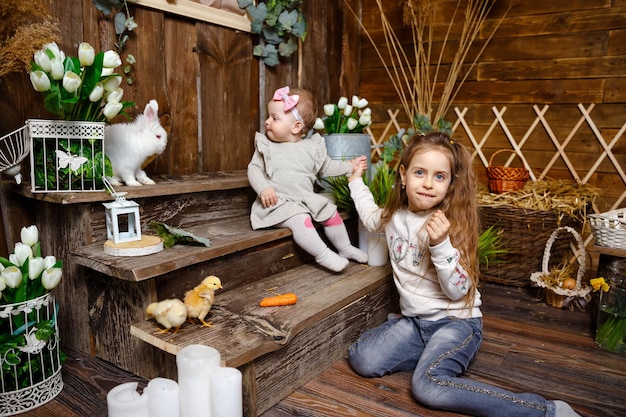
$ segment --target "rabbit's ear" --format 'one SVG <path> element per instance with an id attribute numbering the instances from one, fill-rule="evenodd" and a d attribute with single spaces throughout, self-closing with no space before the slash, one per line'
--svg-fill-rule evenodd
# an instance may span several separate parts
<path id="1" fill-rule="evenodd" d="M 151 123 L 157 120 L 158 120 L 158 103 L 157 101 L 153 99 L 147 104 L 145 109 L 144 110 L 144 114 L 147 119 L 149 123 Z"/>

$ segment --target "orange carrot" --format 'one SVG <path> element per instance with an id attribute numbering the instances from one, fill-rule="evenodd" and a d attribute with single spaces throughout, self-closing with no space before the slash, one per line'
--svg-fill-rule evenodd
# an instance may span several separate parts
<path id="1" fill-rule="evenodd" d="M 262 307 L 283 306 L 292 305 L 297 302 L 297 296 L 293 293 L 286 293 L 284 294 L 278 295 L 264 298 L 261 300 L 260 305 Z"/>

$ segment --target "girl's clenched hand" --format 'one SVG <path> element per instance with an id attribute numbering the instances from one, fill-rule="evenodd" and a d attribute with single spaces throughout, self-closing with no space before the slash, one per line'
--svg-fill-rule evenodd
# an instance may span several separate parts
<path id="1" fill-rule="evenodd" d="M 431 216 L 427 223 L 426 228 L 428 234 L 430 238 L 430 245 L 435 246 L 443 242 L 447 237 L 450 227 L 450 223 L 446 216 L 441 210 L 436 210 Z"/>

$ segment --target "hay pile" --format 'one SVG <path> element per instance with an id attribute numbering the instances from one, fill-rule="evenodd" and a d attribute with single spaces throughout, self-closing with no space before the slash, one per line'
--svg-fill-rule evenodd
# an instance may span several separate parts
<path id="1" fill-rule="evenodd" d="M 543 180 L 539 181 L 530 181 L 520 190 L 506 192 L 499 194 L 489 193 L 487 187 L 481 184 L 477 194 L 479 205 L 494 207 L 508 205 L 520 208 L 543 211 L 555 211 L 561 214 L 569 216 L 583 223 L 585 222 L 588 208 L 595 200 L 599 194 L 597 190 L 587 184 L 569 182 L 557 180 Z"/>

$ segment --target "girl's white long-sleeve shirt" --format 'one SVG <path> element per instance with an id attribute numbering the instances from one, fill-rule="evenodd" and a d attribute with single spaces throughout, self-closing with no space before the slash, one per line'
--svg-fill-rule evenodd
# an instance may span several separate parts
<path id="1" fill-rule="evenodd" d="M 434 321 L 449 316 L 464 318 L 483 317 L 479 307 L 481 303 L 480 294 L 459 263 L 459 251 L 451 245 L 449 238 L 435 246 L 430 246 L 425 226 L 432 212 L 428 211 L 415 213 L 405 209 L 397 211 L 386 225 L 384 230 L 389 251 L 390 262 L 393 270 L 393 278 L 399 294 L 401 313 L 405 316 Z M 351 195 L 362 223 L 370 231 L 380 230 L 382 210 L 375 203 L 370 191 L 360 178 L 349 183 Z M 463 298 L 468 291 L 476 291 L 473 309 L 469 308 Z"/>

